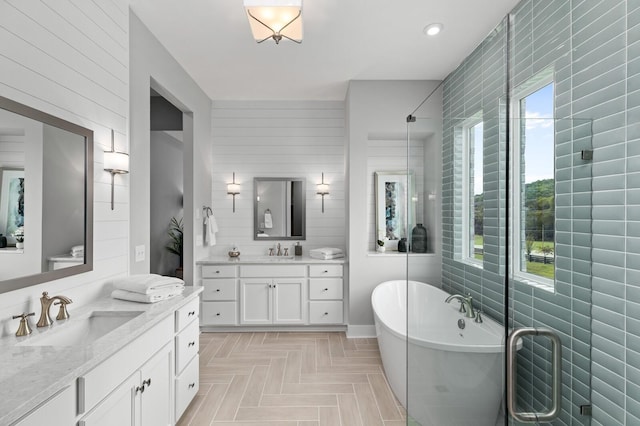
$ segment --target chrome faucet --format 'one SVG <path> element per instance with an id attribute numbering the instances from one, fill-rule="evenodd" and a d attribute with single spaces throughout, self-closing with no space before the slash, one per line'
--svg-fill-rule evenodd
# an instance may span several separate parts
<path id="1" fill-rule="evenodd" d="M 279 243 L 277 243 L 277 252 L 276 256 L 280 256 L 282 255 L 281 248 L 281 244 Z"/>
<path id="2" fill-rule="evenodd" d="M 50 308 L 54 301 L 58 300 L 60 305 L 60 309 L 58 314 L 56 318 L 58 320 L 67 319 L 69 315 L 65 305 L 72 303 L 71 299 L 64 296 L 57 296 L 49 297 L 48 292 L 44 291 L 40 299 L 41 305 L 41 313 L 39 321 L 37 323 L 37 327 L 44 327 L 49 326 L 53 323 L 49 313 Z"/>
<path id="3" fill-rule="evenodd" d="M 468 293 L 466 297 L 459 294 L 455 294 L 448 297 L 445 301 L 445 303 L 449 303 L 453 300 L 460 300 L 460 312 L 465 313 L 466 318 L 476 318 L 476 313 L 473 307 L 473 301 L 471 295 Z"/>

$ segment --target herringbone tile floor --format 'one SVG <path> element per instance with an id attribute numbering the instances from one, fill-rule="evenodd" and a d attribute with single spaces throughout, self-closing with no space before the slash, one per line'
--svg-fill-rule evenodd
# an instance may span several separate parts
<path id="1" fill-rule="evenodd" d="M 384 375 L 376 339 L 347 339 L 343 333 L 326 333 L 269 332 L 265 333 L 202 333 L 200 339 L 200 390 L 177 425 L 248 426 L 397 426 L 406 424 L 404 410 L 392 393 Z"/>

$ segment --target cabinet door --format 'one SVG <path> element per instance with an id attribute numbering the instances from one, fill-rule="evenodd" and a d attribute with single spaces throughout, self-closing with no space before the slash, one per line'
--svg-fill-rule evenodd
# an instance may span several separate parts
<path id="1" fill-rule="evenodd" d="M 74 423 L 76 414 L 76 386 L 73 385 L 66 388 L 48 400 L 20 421 L 14 424 L 14 426 L 40 426 L 44 425 L 57 426 L 66 426 Z"/>
<path id="2" fill-rule="evenodd" d="M 141 368 L 141 381 L 143 389 L 140 395 L 140 400 L 141 426 L 159 426 L 172 424 L 173 415 L 172 411 L 173 407 L 171 396 L 171 391 L 173 372 L 173 355 L 172 344 L 167 345 Z"/>
<path id="3" fill-rule="evenodd" d="M 306 296 L 305 291 L 306 285 L 306 279 L 274 279 L 273 291 L 274 307 L 274 323 L 289 324 L 302 324 L 306 323 Z"/>
<path id="4" fill-rule="evenodd" d="M 78 423 L 79 426 L 137 426 L 137 420 L 136 405 L 139 400 L 140 396 L 136 389 L 140 382 L 140 373 L 136 372 L 101 402 L 82 419 Z"/>
<path id="5" fill-rule="evenodd" d="M 271 297 L 271 288 L 273 284 L 271 279 L 245 279 L 240 281 L 241 297 L 241 324 L 271 324 L 273 321 L 273 317 Z"/>

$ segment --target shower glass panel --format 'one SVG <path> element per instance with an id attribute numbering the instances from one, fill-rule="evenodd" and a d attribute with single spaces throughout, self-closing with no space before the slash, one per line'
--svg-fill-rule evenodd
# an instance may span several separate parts
<path id="1" fill-rule="evenodd" d="M 425 254 L 407 252 L 407 360 L 406 391 L 395 394 L 407 409 L 407 424 L 492 426 L 524 423 L 509 415 L 504 397 L 510 380 L 507 376 L 506 340 L 512 330 L 527 327 L 550 330 L 560 338 L 561 355 L 560 411 L 557 419 L 539 424 L 590 424 L 589 417 L 580 414 L 590 402 L 591 327 L 591 121 L 582 119 L 553 119 L 534 116 L 506 119 L 506 103 L 502 97 L 496 100 L 501 118 L 490 118 L 476 114 L 469 117 L 436 119 L 418 118 L 407 124 L 407 169 L 423 179 L 423 191 L 417 193 L 414 202 L 424 200 L 417 212 L 417 222 L 427 223 L 429 252 Z M 543 413 L 552 407 L 553 383 L 552 344 L 546 336 L 518 338 L 515 354 L 515 410 L 519 413 Z M 423 289 L 436 286 L 447 293 L 424 295 Z M 424 170 L 415 170 L 416 155 L 423 156 Z M 448 295 L 463 296 L 445 303 Z M 479 311 L 482 323 L 475 322 Z M 462 304 L 468 312 L 458 312 Z"/>

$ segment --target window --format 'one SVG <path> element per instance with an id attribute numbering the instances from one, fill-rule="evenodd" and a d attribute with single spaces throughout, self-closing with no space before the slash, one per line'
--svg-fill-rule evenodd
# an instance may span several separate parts
<path id="1" fill-rule="evenodd" d="M 555 159 L 554 144 L 555 140 L 554 105 L 554 85 L 551 71 L 547 71 L 542 75 L 535 76 L 526 89 L 519 92 L 514 98 L 514 137 L 512 145 L 513 183 L 513 191 L 514 267 L 514 276 L 527 282 L 553 288 L 555 275 Z"/>
<path id="2" fill-rule="evenodd" d="M 483 258 L 483 221 L 484 217 L 483 160 L 483 124 L 481 113 L 477 113 L 463 125 L 463 162 L 462 167 L 463 183 L 463 201 L 462 205 L 463 219 L 463 232 L 462 259 L 481 266 Z"/>

